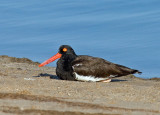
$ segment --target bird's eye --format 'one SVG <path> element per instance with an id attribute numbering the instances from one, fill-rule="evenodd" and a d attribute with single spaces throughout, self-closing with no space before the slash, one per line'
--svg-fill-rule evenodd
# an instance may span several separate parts
<path id="1" fill-rule="evenodd" d="M 67 48 L 63 48 L 63 52 L 67 52 Z"/>

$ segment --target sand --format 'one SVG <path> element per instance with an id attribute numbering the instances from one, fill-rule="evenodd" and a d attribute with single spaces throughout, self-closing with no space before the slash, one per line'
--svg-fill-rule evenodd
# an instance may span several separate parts
<path id="1" fill-rule="evenodd" d="M 160 115 L 160 79 L 156 78 L 152 79 L 144 79 L 138 78 L 132 75 L 121 77 L 114 79 L 110 83 L 94 82 L 87 82 L 73 81 L 59 80 L 55 73 L 55 67 L 38 67 L 39 62 L 34 62 L 26 58 L 17 58 L 5 56 L 0 56 L 0 115 L 24 114 L 29 115 L 77 115 Z"/>

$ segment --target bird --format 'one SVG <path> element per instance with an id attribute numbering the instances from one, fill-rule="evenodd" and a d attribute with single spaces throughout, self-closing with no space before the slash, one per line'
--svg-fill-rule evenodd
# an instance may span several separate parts
<path id="1" fill-rule="evenodd" d="M 77 55 L 71 46 L 67 45 L 61 45 L 57 54 L 53 56 L 39 65 L 39 67 L 45 66 L 46 65 L 56 60 L 56 59 L 60 59 L 57 62 L 56 73 L 59 78 L 63 80 L 77 81 L 94 82 L 110 82 L 112 78 L 124 76 L 131 74 L 135 74 L 136 73 L 140 74 L 143 73 L 138 70 L 129 68 L 125 66 L 113 63 L 102 58 L 89 56 L 87 55 Z"/>

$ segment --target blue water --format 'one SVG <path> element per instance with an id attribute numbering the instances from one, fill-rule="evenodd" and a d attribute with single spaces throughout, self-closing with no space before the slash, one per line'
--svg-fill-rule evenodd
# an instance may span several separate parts
<path id="1" fill-rule="evenodd" d="M 143 78 L 160 77 L 160 0 L 135 0 L 131 1 L 127 0 L 99 0 L 95 1 L 91 0 L 46 0 L 48 1 L 40 0 L 0 0 L 0 55 L 7 55 L 17 57 L 26 57 L 31 59 L 34 61 L 42 62 L 57 53 L 59 46 L 63 44 L 67 44 L 72 46 L 77 54 L 84 55 L 89 55 L 97 57 L 101 57 L 109 61 L 127 66 L 133 68 L 137 69 L 143 72 L 143 75 L 136 75 Z M 56 62 L 52 62 L 54 63 L 47 65 L 50 66 L 56 66 Z"/>

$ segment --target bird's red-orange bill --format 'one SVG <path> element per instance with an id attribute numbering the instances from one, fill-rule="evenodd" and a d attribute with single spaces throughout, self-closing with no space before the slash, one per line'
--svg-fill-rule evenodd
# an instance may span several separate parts
<path id="1" fill-rule="evenodd" d="M 58 53 L 57 54 L 53 56 L 39 65 L 39 67 L 45 66 L 46 65 L 54 61 L 62 56 L 62 54 Z"/>

